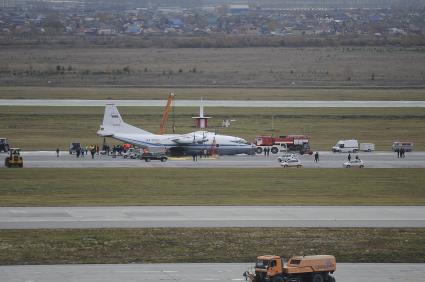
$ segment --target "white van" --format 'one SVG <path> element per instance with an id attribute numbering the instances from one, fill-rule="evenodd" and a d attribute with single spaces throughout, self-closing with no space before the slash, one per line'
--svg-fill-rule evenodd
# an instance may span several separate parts
<path id="1" fill-rule="evenodd" d="M 355 153 L 359 151 L 359 144 L 357 140 L 352 139 L 350 140 L 339 140 L 336 145 L 332 147 L 332 151 L 334 152 L 349 153 Z"/>
<path id="2" fill-rule="evenodd" d="M 371 143 L 360 143 L 360 151 L 367 152 L 371 152 L 375 151 L 375 144 Z"/>

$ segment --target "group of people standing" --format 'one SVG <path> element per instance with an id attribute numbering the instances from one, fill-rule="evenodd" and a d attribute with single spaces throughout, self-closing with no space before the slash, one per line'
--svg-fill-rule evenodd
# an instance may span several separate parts
<path id="1" fill-rule="evenodd" d="M 399 158 L 403 158 L 405 157 L 405 153 L 406 151 L 402 146 L 400 149 L 396 149 L 398 159 Z"/>
<path id="2" fill-rule="evenodd" d="M 84 157 L 84 155 L 88 155 L 89 151 L 93 160 L 95 155 L 95 154 L 99 154 L 99 146 L 97 145 L 89 145 L 91 146 L 86 146 L 85 148 L 81 147 L 79 150 L 76 150 L 76 157 L 79 158 L 80 156 Z"/>
<path id="3" fill-rule="evenodd" d="M 78 159 L 81 155 L 81 157 L 84 157 L 84 155 L 88 155 L 89 151 L 93 160 L 95 155 L 95 154 L 99 155 L 99 146 L 97 145 L 91 145 L 89 146 L 84 147 L 86 148 L 80 147 L 75 150 L 76 156 Z M 60 150 L 58 147 L 56 150 L 56 155 L 58 158 L 60 154 Z M 70 152 L 71 154 L 71 151 Z"/>
<path id="4" fill-rule="evenodd" d="M 265 156 L 269 156 L 271 150 L 270 147 L 266 147 L 263 149 L 264 155 Z"/>
<path id="5" fill-rule="evenodd" d="M 351 157 L 352 159 L 350 152 L 347 157 L 348 161 L 351 161 Z M 356 160 L 359 160 L 359 156 L 357 154 L 355 157 Z"/>
<path id="6" fill-rule="evenodd" d="M 201 158 L 207 158 L 211 155 L 210 154 L 209 150 L 205 149 L 203 150 L 198 151 L 200 152 L 194 152 L 192 153 L 192 157 L 194 162 L 198 160 L 198 155 L 200 159 Z"/>

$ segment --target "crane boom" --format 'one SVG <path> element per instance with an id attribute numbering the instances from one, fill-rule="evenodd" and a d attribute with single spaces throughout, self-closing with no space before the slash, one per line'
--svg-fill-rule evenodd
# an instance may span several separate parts
<path id="1" fill-rule="evenodd" d="M 158 134 L 163 135 L 165 131 L 165 125 L 167 121 L 168 117 L 172 102 L 174 98 L 174 93 L 170 93 L 169 97 L 168 95 L 167 103 L 165 107 L 163 112 L 163 116 L 160 124 L 160 128 Z"/>

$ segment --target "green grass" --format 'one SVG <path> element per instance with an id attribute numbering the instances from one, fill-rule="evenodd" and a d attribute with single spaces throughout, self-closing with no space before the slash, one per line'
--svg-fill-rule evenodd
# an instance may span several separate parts
<path id="1" fill-rule="evenodd" d="M 107 85 L 150 85 L 211 86 L 221 85 L 232 86 L 297 86 L 344 86 L 348 85 L 367 86 L 381 85 L 386 86 L 412 86 L 419 85 L 423 87 L 425 78 L 423 48 L 383 47 L 334 47 L 312 48 L 166 48 L 107 48 L 101 47 L 85 48 L 57 46 L 31 46 L 31 48 L 16 48 L 12 46 L 3 48 L 0 53 L 0 77 L 1 85 L 60 86 Z M 58 65 L 64 67 L 65 71 L 55 71 Z M 123 69 L 130 69 L 129 73 Z"/>
<path id="2" fill-rule="evenodd" d="M 425 111 L 420 108 L 292 108 L 285 109 L 266 108 L 205 108 L 206 114 L 213 117 L 209 123 L 211 131 L 242 137 L 252 142 L 255 136 L 265 134 L 269 135 L 308 134 L 311 138 L 311 145 L 313 150 L 329 150 L 338 140 L 346 138 L 356 138 L 361 142 L 374 142 L 377 150 L 390 150 L 393 142 L 399 140 L 406 140 L 414 142 L 416 150 L 425 150 Z M 0 110 L 0 131 L 1 137 L 7 137 L 12 145 L 27 150 L 54 150 L 58 147 L 65 150 L 71 141 L 78 140 L 84 144 L 102 143 L 102 139 L 97 137 L 96 133 L 103 118 L 104 107 L 12 107 L 2 106 Z M 158 132 L 163 107 L 118 107 L 125 121 L 129 123 L 152 132 Z M 199 108 L 175 108 L 177 133 L 187 133 L 195 130 L 191 117 L 199 114 Z M 230 128 L 221 128 L 222 119 L 235 119 Z M 168 125 L 168 134 L 171 130 L 172 118 L 170 114 Z"/>
<path id="3" fill-rule="evenodd" d="M 26 169 L 14 170 L 4 169 L 0 170 L 0 206 L 98 206 L 131 205 L 425 205 L 425 191 L 422 186 L 425 181 L 424 169 L 374 169 L 356 170 L 334 169 L 309 169 L 284 171 L 278 168 L 264 169 L 199 169 L 153 168 L 144 169 L 134 168 L 82 169 Z"/>
<path id="4" fill-rule="evenodd" d="M 165 100 L 170 92 L 176 93 L 176 99 L 199 99 L 201 98 L 213 100 L 374 100 L 378 101 L 399 100 L 416 100 L 420 101 L 425 100 L 425 92 L 423 88 L 400 88 L 394 87 L 390 88 L 378 87 L 361 88 L 357 87 L 322 88 L 318 87 L 310 88 L 225 88 L 219 87 L 203 88 L 193 87 L 189 88 L 179 87 L 159 87 L 155 88 L 143 87 L 100 87 L 27 87 L 23 86 L 19 87 L 3 87 L 0 87 L 0 99 L 123 99 L 143 99 Z"/>
<path id="5" fill-rule="evenodd" d="M 220 262 L 225 263 L 254 262 L 257 255 L 266 254 L 283 255 L 288 258 L 293 255 L 328 254 L 335 255 L 338 262 L 364 263 L 425 263 L 425 245 L 423 241 L 425 229 L 372 229 L 358 228 L 354 229 L 288 228 L 167 228 L 148 229 L 67 230 L 0 230 L 0 265 L 35 264 L 116 263 L 181 263 Z"/>

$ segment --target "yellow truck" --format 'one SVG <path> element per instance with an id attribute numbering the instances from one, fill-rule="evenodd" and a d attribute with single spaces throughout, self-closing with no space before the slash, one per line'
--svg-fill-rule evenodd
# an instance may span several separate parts
<path id="1" fill-rule="evenodd" d="M 255 272 L 251 273 L 247 271 L 243 275 L 247 281 L 252 282 L 335 282 L 335 279 L 332 275 L 336 269 L 336 260 L 334 256 L 328 255 L 300 256 L 293 256 L 286 264 L 283 257 L 272 255 L 264 255 L 257 257 L 255 268 Z"/>

